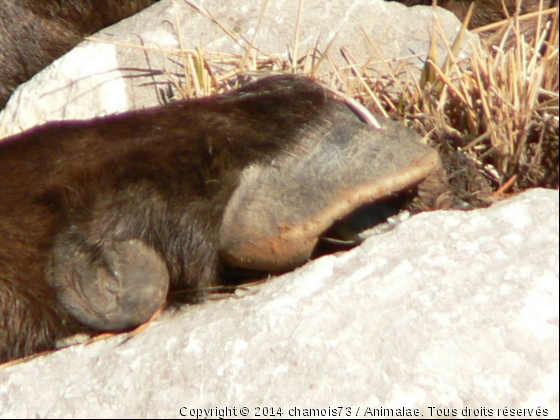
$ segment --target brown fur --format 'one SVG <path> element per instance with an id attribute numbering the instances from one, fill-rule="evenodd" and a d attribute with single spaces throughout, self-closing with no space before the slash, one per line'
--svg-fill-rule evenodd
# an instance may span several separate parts
<path id="1" fill-rule="evenodd" d="M 8 99 L 17 86 L 31 78 L 33 75 L 76 45 L 86 36 L 129 16 L 152 4 L 158 0 L 0 0 L 0 109 L 3 108 Z"/>
<path id="2" fill-rule="evenodd" d="M 219 265 L 217 253 L 217 236 L 225 205 L 236 187 L 240 171 L 250 163 L 269 162 L 282 151 L 292 146 L 298 132 L 326 117 L 334 103 L 320 87 L 306 79 L 289 77 L 272 77 L 222 96 L 171 104 L 167 106 L 87 121 L 51 123 L 1 141 L 0 146 L 0 284 L 0 362 L 52 348 L 56 339 L 87 328 L 80 324 L 60 302 L 52 279 L 67 283 L 69 276 L 84 274 L 81 282 L 95 282 L 98 271 L 111 264 L 109 254 L 116 244 L 136 239 L 165 258 L 171 291 L 185 290 L 196 296 L 202 288 L 216 284 Z M 56 258 L 69 261 L 72 268 L 58 279 Z"/>
<path id="3" fill-rule="evenodd" d="M 451 11 L 457 15 L 460 20 L 463 20 L 471 4 L 475 2 L 475 8 L 468 28 L 473 29 L 506 19 L 516 14 L 517 8 L 517 0 L 505 0 L 505 4 L 507 12 L 505 11 L 501 0 L 438 0 L 438 5 Z M 523 0 L 520 9 L 520 15 L 540 10 L 539 9 L 539 0 Z M 434 2 L 431 0 L 387 0 L 390 1 L 397 1 L 408 6 L 421 5 L 430 5 Z M 558 4 L 558 0 L 543 0 L 543 9 L 554 7 Z"/>
<path id="4" fill-rule="evenodd" d="M 437 5 L 452 11 L 462 21 L 465 17 L 467 12 L 471 4 L 475 2 L 475 8 L 469 24 L 469 29 L 473 29 L 506 19 L 515 15 L 517 11 L 518 0 L 505 0 L 505 11 L 501 0 L 438 0 Z M 539 0 L 523 0 L 519 9 L 519 15 L 539 11 Z M 531 40 L 534 36 L 538 19 L 534 19 L 523 23 L 520 30 Z M 433 0 L 386 0 L 389 1 L 397 1 L 408 6 L 421 5 L 431 5 Z M 546 9 L 558 6 L 558 0 L 543 0 L 543 9 Z M 492 37 L 492 41 L 500 42 L 500 33 L 496 33 L 497 37 Z"/>

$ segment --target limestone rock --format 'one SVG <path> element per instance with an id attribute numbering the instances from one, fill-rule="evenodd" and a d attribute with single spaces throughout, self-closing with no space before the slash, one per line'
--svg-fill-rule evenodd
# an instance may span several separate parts
<path id="1" fill-rule="evenodd" d="M 290 273 L 250 288 L 245 294 L 169 311 L 132 338 L 120 334 L 88 345 L 78 345 L 19 364 L 0 368 L 0 417 L 100 417 L 172 417 L 193 409 L 235 408 L 249 407 L 252 418 L 257 407 L 282 407 L 286 419 L 291 408 L 351 407 L 353 416 L 362 417 L 367 408 L 415 408 L 427 418 L 437 415 L 430 407 L 456 409 L 491 409 L 498 418 L 498 409 L 534 409 L 546 409 L 550 418 L 558 417 L 559 357 L 559 191 L 535 189 L 484 210 L 427 212 L 405 221 L 390 232 L 371 237 L 354 250 L 320 258 Z"/>

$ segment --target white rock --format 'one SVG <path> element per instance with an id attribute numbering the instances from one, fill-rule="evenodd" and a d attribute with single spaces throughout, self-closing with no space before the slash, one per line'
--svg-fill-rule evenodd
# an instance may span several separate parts
<path id="1" fill-rule="evenodd" d="M 518 417 L 534 417 L 539 406 L 552 418 L 558 417 L 559 351 L 559 191 L 535 189 L 486 209 L 467 212 L 456 211 L 424 213 L 405 221 L 392 231 L 366 240 L 360 247 L 345 253 L 323 257 L 287 274 L 250 289 L 251 293 L 169 312 L 128 341 L 119 335 L 88 345 L 78 345 L 13 366 L 0 368 L 0 417 L 177 417 L 191 409 L 234 408 L 248 407 L 253 418 L 257 407 L 282 407 L 286 419 L 291 408 L 351 407 L 354 417 L 364 417 L 366 408 L 415 408 L 427 418 L 437 415 L 436 409 L 466 409 L 492 409 L 494 417 L 503 417 L 503 408 L 533 409 Z"/>

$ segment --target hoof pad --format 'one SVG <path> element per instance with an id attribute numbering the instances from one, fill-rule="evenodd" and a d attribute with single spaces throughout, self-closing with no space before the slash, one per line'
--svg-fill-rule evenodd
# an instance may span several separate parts
<path id="1" fill-rule="evenodd" d="M 165 303 L 169 286 L 169 277 L 166 265 L 162 257 L 153 249 L 138 240 L 131 240 L 107 245 L 98 259 L 87 253 L 77 252 L 71 254 L 60 248 L 56 249 L 52 281 L 57 291 L 58 299 L 73 317 L 83 324 L 95 330 L 108 331 L 115 331 L 133 328 L 147 321 Z"/>

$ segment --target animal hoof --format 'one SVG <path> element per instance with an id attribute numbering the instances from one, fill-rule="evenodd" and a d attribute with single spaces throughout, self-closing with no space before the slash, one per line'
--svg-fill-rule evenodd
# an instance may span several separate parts
<path id="1" fill-rule="evenodd" d="M 76 252 L 71 255 L 58 247 L 55 252 L 55 256 L 52 280 L 59 300 L 71 315 L 83 324 L 95 330 L 108 331 L 115 331 L 133 328 L 149 320 L 158 309 L 165 303 L 169 285 L 169 276 L 165 261 L 155 250 L 138 240 L 130 240 L 125 242 L 114 243 L 106 247 L 99 258 L 95 258 L 91 253 Z"/>
<path id="2" fill-rule="evenodd" d="M 343 104 L 333 105 L 330 115 L 319 124 L 301 131 L 300 137 L 293 148 L 270 164 L 255 164 L 244 169 L 239 186 L 228 203 L 220 230 L 220 254 L 223 260 L 236 267 L 270 271 L 281 271 L 291 269 L 305 262 L 311 255 L 319 238 L 332 224 L 366 203 L 380 202 L 397 193 L 413 188 L 442 166 L 436 151 L 418 142 L 419 135 L 390 121 L 385 122 L 384 130 L 376 130 L 364 124 Z"/>

